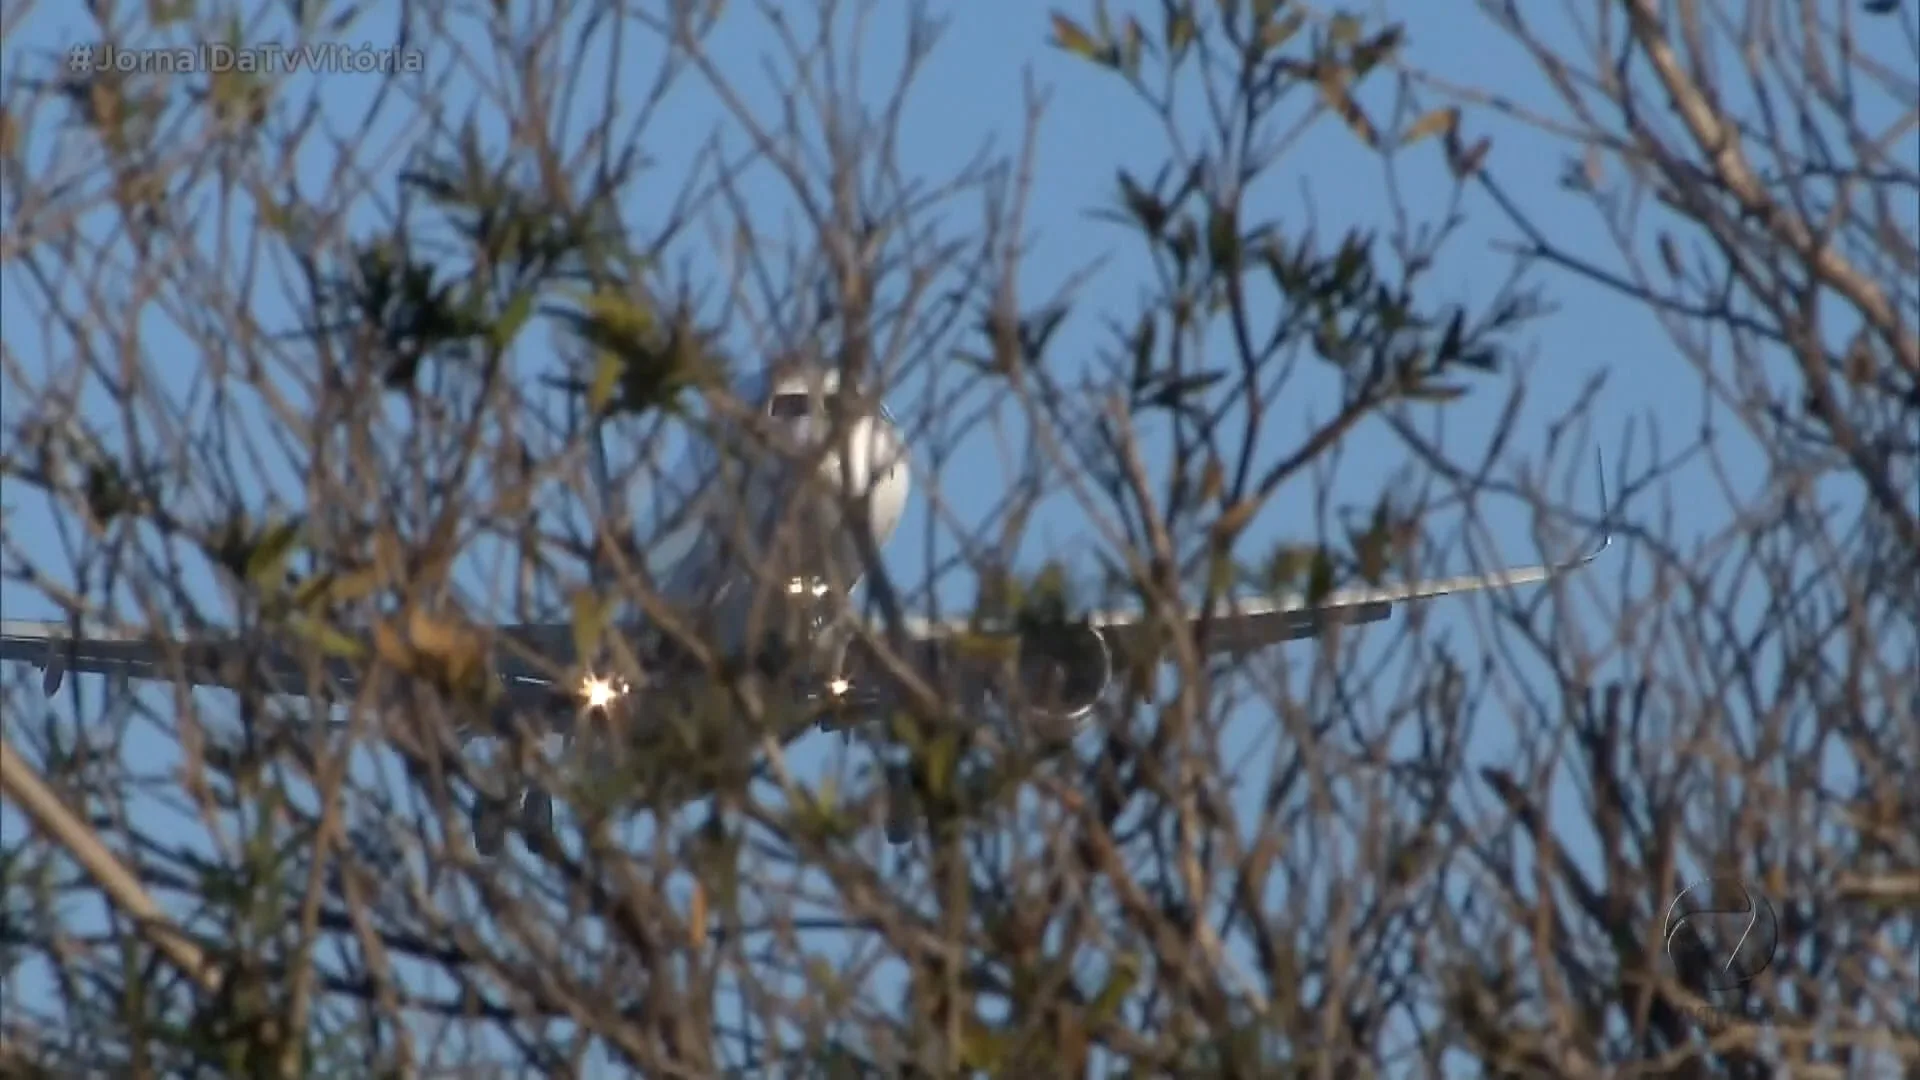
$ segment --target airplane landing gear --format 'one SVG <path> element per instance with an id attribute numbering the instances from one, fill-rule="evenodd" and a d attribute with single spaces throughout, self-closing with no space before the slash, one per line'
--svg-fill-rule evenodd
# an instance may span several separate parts
<path id="1" fill-rule="evenodd" d="M 56 645 L 49 648 L 49 654 L 42 667 L 42 687 L 45 697 L 52 698 L 62 686 L 66 669 L 65 655 Z"/>
<path id="2" fill-rule="evenodd" d="M 473 813 L 472 829 L 476 849 L 484 858 L 492 858 L 498 855 L 504 847 L 508 818 L 504 801 L 481 795 L 477 800 Z"/>
<path id="3" fill-rule="evenodd" d="M 516 823 L 525 836 L 550 836 L 554 828 L 554 808 L 551 793 L 535 788 L 527 788 L 510 800 L 481 795 L 477 799 L 473 814 L 474 843 L 477 851 L 485 858 L 495 858 L 504 848 L 509 826 Z"/>
<path id="4" fill-rule="evenodd" d="M 523 828 L 529 835 L 548 836 L 554 831 L 554 810 L 552 796 L 544 790 L 531 789 L 524 795 L 521 810 L 521 820 Z"/>
<path id="5" fill-rule="evenodd" d="M 814 672 L 824 673 L 824 677 L 809 673 L 803 693 L 815 702 L 818 710 L 815 726 L 821 732 L 839 732 L 850 739 L 853 725 L 863 718 L 860 714 L 861 697 L 871 696 L 858 692 L 847 675 L 847 655 L 851 640 L 850 635 L 834 626 L 825 611 L 814 613 L 809 631 L 816 644 Z"/>
<path id="6" fill-rule="evenodd" d="M 824 733 L 840 732 L 844 737 L 851 738 L 853 728 L 865 718 L 858 713 L 859 703 L 853 699 L 853 686 L 849 680 L 838 676 L 825 681 L 824 686 L 813 692 L 816 696 L 818 714 L 815 724 L 816 729 Z"/>
<path id="7" fill-rule="evenodd" d="M 887 839 L 890 844 L 898 846 L 910 841 L 913 834 L 915 809 L 908 766 L 898 763 L 889 763 L 885 768 L 888 804 L 885 830 Z"/>

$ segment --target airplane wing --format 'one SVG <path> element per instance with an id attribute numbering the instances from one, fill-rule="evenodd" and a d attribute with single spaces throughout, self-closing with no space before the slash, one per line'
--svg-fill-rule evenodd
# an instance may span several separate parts
<path id="1" fill-rule="evenodd" d="M 236 638 L 163 639 L 125 634 L 106 628 L 75 627 L 69 622 L 0 621 L 0 660 L 24 661 L 42 669 L 47 694 L 55 693 L 66 671 L 142 679 L 185 680 L 191 684 L 235 688 L 257 684 L 265 673 L 271 693 L 304 694 L 312 687 L 312 669 L 290 650 Z M 1316 636 L 1330 625 L 1378 622 L 1390 617 L 1394 605 L 1453 595 L 1540 583 L 1593 562 L 1612 540 L 1602 476 L 1601 537 L 1589 551 L 1565 561 L 1384 586 L 1339 589 L 1317 598 L 1296 594 L 1219 600 L 1210 614 L 1188 613 L 1188 626 L 1206 628 L 1201 646 L 1208 653 L 1240 654 L 1282 642 Z M 569 623 L 501 625 L 490 629 L 497 642 L 495 668 L 510 692 L 542 693 L 550 688 L 554 668 L 572 662 L 573 638 Z M 1155 626 L 1142 612 L 1093 612 L 1083 623 L 1101 634 L 1117 663 L 1152 661 L 1161 648 Z M 977 631 L 969 620 L 934 621 L 908 616 L 903 627 L 910 640 L 934 647 Z M 352 664 L 332 662 L 323 673 L 336 691 L 350 692 L 356 679 Z M 869 629 L 874 641 L 884 641 L 890 635 L 878 623 Z"/>
<path id="2" fill-rule="evenodd" d="M 1317 636 L 1330 625 L 1371 623 L 1388 619 L 1394 606 L 1440 597 L 1541 583 L 1590 564 L 1611 545 L 1613 517 L 1607 500 L 1603 462 L 1599 468 L 1600 532 L 1596 542 L 1581 555 L 1562 561 L 1390 585 L 1337 589 L 1317 598 L 1297 593 L 1248 598 L 1222 598 L 1210 613 L 1192 612 L 1187 615 L 1188 627 L 1206 627 L 1201 647 L 1208 654 L 1242 654 L 1283 642 Z M 1162 648 L 1153 624 L 1142 611 L 1094 612 L 1082 622 L 1101 634 L 1117 665 L 1156 659 Z M 975 632 L 972 624 L 963 620 L 936 622 L 909 619 L 908 636 L 934 645 Z M 875 638 L 884 637 L 876 627 Z"/>
<path id="3" fill-rule="evenodd" d="M 1301 593 L 1244 599 L 1225 599 L 1215 604 L 1209 620 L 1197 612 L 1188 616 L 1190 625 L 1207 624 L 1203 647 L 1207 653 L 1241 654 L 1281 642 L 1317 636 L 1330 625 L 1374 623 L 1390 618 L 1394 606 L 1440 597 L 1541 583 L 1591 563 L 1610 545 L 1611 535 L 1606 533 L 1593 548 L 1578 557 L 1562 562 L 1509 568 L 1478 574 L 1419 580 L 1405 584 L 1336 589 L 1315 600 Z M 1148 635 L 1149 627 L 1137 613 L 1095 613 L 1088 622 L 1101 631 L 1119 656 L 1134 656 L 1153 647 Z"/>
<path id="4" fill-rule="evenodd" d="M 52 696 L 68 672 L 132 679 L 183 680 L 191 685 L 237 688 L 264 680 L 272 693 L 305 694 L 315 671 L 296 654 L 269 644 L 224 636 L 168 640 L 101 627 L 74 626 L 70 621 L 0 621 L 0 661 L 28 662 L 43 671 L 43 689 Z M 1207 628 L 1202 646 L 1207 653 L 1241 654 L 1283 642 L 1316 636 L 1331 625 L 1372 623 L 1388 619 L 1395 605 L 1447 596 L 1540 583 L 1589 564 L 1611 544 L 1608 533 L 1587 553 L 1566 561 L 1392 585 L 1335 590 L 1315 600 L 1303 594 L 1221 599 L 1207 619 L 1199 611 L 1187 614 L 1188 625 Z M 517 647 L 497 651 L 496 667 L 510 688 L 549 686 L 552 668 L 533 664 L 531 656 L 563 664 L 574 650 L 569 623 L 504 625 L 493 632 Z M 1092 613 L 1084 622 L 1104 636 L 1117 661 L 1148 659 L 1158 648 L 1151 621 L 1140 611 Z M 933 644 L 970 633 L 973 625 L 964 620 L 936 622 L 908 617 L 904 624 L 908 638 Z M 335 692 L 350 693 L 356 681 L 355 665 L 331 660 L 319 671 Z M 873 636 L 884 641 L 886 633 L 876 625 Z"/>
<path id="5" fill-rule="evenodd" d="M 1317 636 L 1331 625 L 1372 623 L 1388 619 L 1395 605 L 1441 597 L 1541 583 L 1591 563 L 1612 543 L 1608 533 L 1590 551 L 1564 562 L 1515 567 L 1479 574 L 1420 580 L 1403 584 L 1333 590 L 1316 600 L 1304 594 L 1285 594 L 1248 598 L 1224 598 L 1216 603 L 1209 619 L 1197 610 L 1186 615 L 1190 627 L 1207 627 L 1202 647 L 1206 653 L 1241 654 L 1279 643 Z M 1088 614 L 1079 622 L 1102 633 L 1117 660 L 1148 658 L 1157 650 L 1153 624 L 1142 611 L 1110 611 Z M 967 620 L 936 621 L 905 619 L 908 638 L 933 644 L 977 632 Z M 876 640 L 885 640 L 884 631 L 876 625 L 872 632 Z"/>
<path id="6" fill-rule="evenodd" d="M 324 661 L 316 671 L 300 653 L 268 641 L 226 636 L 168 638 L 132 633 L 110 627 L 59 621 L 0 620 L 0 661 L 27 662 L 43 671 L 43 689 L 50 696 L 58 691 L 67 673 L 95 674 L 124 679 L 183 681 L 190 685 L 232 688 L 263 684 L 269 692 L 298 695 L 310 692 L 316 673 L 333 692 L 350 693 L 358 679 L 357 666 L 340 660 Z M 519 648 L 500 651 L 497 667 L 509 686 L 547 686 L 551 672 L 513 654 L 565 658 L 573 652 L 571 625 L 557 624 L 516 624 L 494 628 L 494 632 Z"/>

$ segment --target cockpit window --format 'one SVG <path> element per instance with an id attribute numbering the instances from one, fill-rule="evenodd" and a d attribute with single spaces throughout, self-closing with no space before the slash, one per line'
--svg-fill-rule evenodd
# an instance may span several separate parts
<path id="1" fill-rule="evenodd" d="M 806 393 L 781 393 L 773 396 L 768 403 L 768 416 L 777 419 L 799 419 L 821 414 L 814 404 L 816 398 Z M 826 415 L 837 417 L 840 413 L 841 398 L 835 394 L 827 394 L 824 402 Z M 894 423 L 893 415 L 882 403 L 878 408 L 879 418 L 890 424 Z"/>
<path id="2" fill-rule="evenodd" d="M 811 400 L 809 395 L 802 393 L 777 394 L 770 400 L 768 413 L 771 417 L 785 419 L 804 418 L 811 414 Z"/>

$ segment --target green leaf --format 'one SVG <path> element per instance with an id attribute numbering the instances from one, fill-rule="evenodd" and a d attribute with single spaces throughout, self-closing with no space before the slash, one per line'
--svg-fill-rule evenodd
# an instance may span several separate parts
<path id="1" fill-rule="evenodd" d="M 490 339 L 496 349 L 503 350 L 511 345 L 525 326 L 533 311 L 534 291 L 529 288 L 516 292 L 490 331 Z"/>
<path id="2" fill-rule="evenodd" d="M 922 753 L 927 744 L 919 719 L 910 712 L 903 710 L 895 710 L 888 718 L 887 730 L 893 740 L 912 755 L 918 755 Z"/>
<path id="3" fill-rule="evenodd" d="M 963 659 L 981 663 L 1004 662 L 1017 656 L 1019 639 L 1017 635 L 1004 632 L 984 631 L 967 631 L 954 635 L 951 642 L 956 655 Z"/>
<path id="4" fill-rule="evenodd" d="M 962 1035 L 959 1049 L 960 1063 L 964 1069 L 996 1075 L 1003 1069 L 1010 1050 L 1011 1039 L 1007 1034 L 994 1032 L 977 1023 L 971 1024 Z"/>
<path id="5" fill-rule="evenodd" d="M 1372 274 L 1369 257 L 1373 236 L 1353 231 L 1344 238 L 1341 249 L 1335 258 L 1332 274 L 1333 286 L 1343 294 L 1353 295 L 1366 289 L 1371 283 Z"/>
<path id="6" fill-rule="evenodd" d="M 1206 593 L 1209 597 L 1223 595 L 1231 589 L 1237 576 L 1237 568 L 1228 550 L 1217 549 L 1209 554 Z"/>
<path id="7" fill-rule="evenodd" d="M 1167 207 L 1154 193 L 1141 186 L 1122 168 L 1119 172 L 1119 201 L 1140 225 L 1149 236 L 1159 236 L 1167 225 Z"/>
<path id="8" fill-rule="evenodd" d="M 590 413 L 597 416 L 605 413 L 612 404 L 619 389 L 625 362 L 621 356 L 611 351 L 603 351 L 597 357 L 594 375 L 588 391 L 588 408 Z"/>
<path id="9" fill-rule="evenodd" d="M 587 337 L 602 348 L 631 353 L 645 347 L 656 328 L 655 319 L 646 308 L 611 288 L 603 288 L 588 294 L 582 301 L 583 328 Z"/>
<path id="10" fill-rule="evenodd" d="M 1309 570 L 1306 596 L 1310 604 L 1319 604 L 1333 591 L 1335 578 L 1334 564 L 1330 556 L 1324 551 L 1317 551 Z"/>
<path id="11" fill-rule="evenodd" d="M 1116 958 L 1103 986 L 1086 1008 L 1088 1026 L 1096 1028 L 1113 1020 L 1137 983 L 1140 972 L 1140 963 L 1132 954 L 1123 954 Z"/>
<path id="12" fill-rule="evenodd" d="M 1129 74 L 1137 73 L 1145 48 L 1143 28 L 1136 18 L 1129 16 L 1125 24 L 1119 50 L 1121 66 Z"/>
<path id="13" fill-rule="evenodd" d="M 1352 53 L 1352 71 L 1356 80 L 1364 78 L 1384 59 L 1388 58 L 1398 49 L 1404 35 L 1401 27 L 1391 26 L 1370 40 L 1355 46 Z"/>
<path id="14" fill-rule="evenodd" d="M 1357 41 L 1363 28 L 1360 20 L 1351 14 L 1341 13 L 1334 16 L 1329 25 L 1329 40 L 1336 45 L 1350 45 Z"/>
<path id="15" fill-rule="evenodd" d="M 296 523 L 283 523 L 269 527 L 253 544 L 245 565 L 245 579 L 256 588 L 268 588 L 280 585 L 284 580 L 287 563 L 299 538 L 299 529 Z"/>
<path id="16" fill-rule="evenodd" d="M 1449 166 L 1456 178 L 1463 179 L 1478 174 L 1490 150 L 1491 138 L 1483 137 L 1475 142 L 1472 146 L 1463 148 L 1459 147 L 1456 133 L 1450 133 L 1448 150 Z"/>
<path id="17" fill-rule="evenodd" d="M 1138 406 L 1144 408 L 1176 409 L 1194 404 L 1193 398 L 1226 379 L 1226 371 L 1213 370 L 1178 376 L 1157 378 L 1150 382 L 1150 392 L 1143 392 L 1138 395 Z"/>
<path id="18" fill-rule="evenodd" d="M 365 658 L 367 651 L 363 643 L 322 620 L 308 618 L 303 616 L 295 616 L 289 619 L 289 626 L 295 635 L 311 642 L 327 657 L 356 662 Z"/>
<path id="19" fill-rule="evenodd" d="M 944 732 L 926 741 L 925 765 L 927 793 L 936 800 L 944 799 L 952 792 L 952 782 L 958 755 L 957 736 L 948 732 Z"/>
<path id="20" fill-rule="evenodd" d="M 149 19 L 155 30 L 188 20 L 193 14 L 194 5 L 191 0 L 150 0 L 147 6 Z"/>
<path id="21" fill-rule="evenodd" d="M 251 193 L 259 226 L 279 236 L 288 236 L 299 221 L 294 206 L 273 196 L 263 188 L 257 188 Z"/>
<path id="22" fill-rule="evenodd" d="M 379 589 L 383 583 L 383 575 L 378 565 L 370 565 L 336 575 L 326 580 L 325 599 L 334 603 L 349 603 L 366 598 Z"/>
<path id="23" fill-rule="evenodd" d="M 1283 544 L 1275 548 L 1268 560 L 1266 575 L 1267 586 L 1272 589 L 1292 589 L 1310 571 L 1322 554 L 1316 546 Z"/>
<path id="24" fill-rule="evenodd" d="M 576 658 L 583 658 L 593 655 L 611 618 L 614 603 L 610 597 L 585 589 L 574 592 L 571 598 L 572 613 L 571 626 Z"/>
<path id="25" fill-rule="evenodd" d="M 89 513 L 98 522 L 107 523 L 123 515 L 138 512 L 139 500 L 133 489 L 115 463 L 108 461 L 89 463 L 86 469 L 83 491 Z"/>
<path id="26" fill-rule="evenodd" d="M 1389 560 L 1392 537 L 1382 512 L 1377 510 L 1372 526 L 1365 532 L 1355 536 L 1352 540 L 1359 576 L 1369 585 L 1377 585 L 1384 580 Z"/>
<path id="27" fill-rule="evenodd" d="M 1465 308 L 1455 307 L 1435 356 L 1436 365 L 1442 366 L 1452 363 L 1461 357 L 1464 340 L 1464 328 Z"/>
<path id="28" fill-rule="evenodd" d="M 1035 573 L 1026 591 L 1027 595 L 1023 606 L 1031 610 L 1038 608 L 1063 611 L 1070 603 L 1070 582 L 1065 565 L 1057 560 L 1049 560 Z"/>
<path id="29" fill-rule="evenodd" d="M 1171 2 L 1166 5 L 1163 35 L 1170 57 L 1176 62 L 1183 57 L 1196 36 L 1196 25 L 1189 8 L 1183 2 Z"/>
<path id="30" fill-rule="evenodd" d="M 1051 16 L 1053 35 L 1052 43 L 1057 47 L 1088 59 L 1098 59 L 1101 51 L 1100 46 L 1090 34 L 1074 20 L 1055 11 Z"/>
<path id="31" fill-rule="evenodd" d="M 1263 29 L 1261 36 L 1261 44 L 1269 52 L 1278 50 L 1294 37 L 1305 23 L 1306 17 L 1302 12 L 1295 11 L 1276 22 L 1268 25 Z"/>
<path id="32" fill-rule="evenodd" d="M 1133 364 L 1130 388 L 1136 396 L 1145 390 L 1152 380 L 1153 357 L 1157 331 L 1157 322 L 1152 312 L 1142 315 L 1128 342 Z"/>
<path id="33" fill-rule="evenodd" d="M 1208 250 L 1214 272 L 1218 274 L 1231 274 L 1239 269 L 1241 258 L 1241 241 L 1238 225 L 1237 206 L 1227 203 L 1216 203 L 1210 210 L 1208 225 Z"/>
<path id="34" fill-rule="evenodd" d="M 1466 394 L 1466 388 L 1456 384 L 1446 384 L 1428 381 L 1420 381 L 1401 389 L 1400 396 L 1409 401 L 1432 403 L 1443 403 L 1458 400 Z"/>
<path id="35" fill-rule="evenodd" d="M 250 120 L 260 117 L 266 101 L 266 88 L 255 74 L 237 70 L 212 72 L 207 87 L 206 100 L 216 115 L 232 121 Z"/>

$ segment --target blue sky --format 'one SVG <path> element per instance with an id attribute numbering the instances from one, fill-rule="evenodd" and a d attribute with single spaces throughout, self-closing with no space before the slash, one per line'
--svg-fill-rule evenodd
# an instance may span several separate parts
<path id="1" fill-rule="evenodd" d="M 900 157 L 915 173 L 936 178 L 949 174 L 989 139 L 1008 151 L 1017 149 L 1025 72 L 1049 92 L 1028 214 L 1033 244 L 1022 277 L 1029 304 L 1037 304 L 1100 256 L 1105 266 L 1077 295 L 1077 313 L 1061 330 L 1052 352 L 1066 366 L 1110 342 L 1104 320 L 1133 312 L 1145 285 L 1141 252 L 1116 227 L 1087 219 L 1086 210 L 1110 203 L 1116 167 L 1151 172 L 1167 153 L 1158 125 L 1111 77 L 1047 47 L 1045 7 L 1003 0 L 946 5 L 946 34 L 926 66 L 902 127 Z M 1594 438 L 1609 451 L 1609 471 L 1646 466 L 1648 427 L 1665 431 L 1669 447 L 1686 440 L 1702 421 L 1701 384 L 1648 313 L 1587 285 L 1542 278 L 1559 310 L 1532 325 L 1524 370 L 1529 396 L 1512 443 L 1518 456 L 1539 461 L 1550 423 L 1600 375 L 1606 382 L 1591 414 Z M 1332 241 L 1349 226 L 1380 225 L 1388 184 L 1377 159 L 1330 119 L 1305 137 L 1255 193 L 1251 210 Z M 1408 59 L 1438 75 L 1511 99 L 1547 103 L 1539 76 L 1520 51 L 1459 5 L 1397 5 L 1409 28 Z M 1584 199 L 1559 188 L 1566 148 L 1536 133 L 1476 111 L 1467 131 L 1494 137 L 1490 166 L 1538 219 L 1553 223 L 1566 243 L 1613 263 L 1613 245 Z M 1467 220 L 1429 281 L 1429 302 L 1457 299 L 1476 311 L 1508 276 L 1513 260 L 1496 246 L 1515 235 L 1480 195 L 1468 195 Z M 648 200 L 664 201 L 707 136 L 730 125 L 711 95 L 689 77 L 676 92 L 643 144 L 658 166 L 637 183 L 631 197 L 643 221 Z M 766 26 L 743 4 L 711 44 L 716 65 L 737 75 L 748 107 L 768 117 L 780 99 L 759 64 L 771 45 Z M 1389 434 L 1373 426 L 1349 440 L 1335 487 L 1337 501 L 1367 507 L 1412 460 Z M 939 482 L 961 513 L 982 514 L 1003 489 L 1001 466 L 989 445 L 976 439 Z M 1499 418 L 1510 376 L 1478 383 L 1467 400 L 1445 407 L 1446 445 L 1461 456 L 1480 446 Z M 96 37 L 79 10 L 40 4 L 8 39 L 8 68 L 30 53 Z M 1671 528 L 1683 540 L 1724 525 L 1726 506 L 1710 479 L 1698 470 L 1670 486 Z M 1437 144 L 1402 154 L 1399 183 L 1414 219 L 1444 214 L 1448 190 Z M 1504 561 L 1529 562 L 1539 554 L 1529 513 L 1522 507 L 1488 507 L 1487 532 Z M 1086 537 L 1079 512 L 1064 501 L 1040 515 L 1024 557 L 1070 553 Z M 867 51 L 869 96 L 886 91 L 900 52 L 900 19 L 892 7 L 873 18 Z M 1310 490 L 1287 491 L 1248 542 L 1254 549 L 1285 536 L 1310 536 Z M 378 89 L 371 76 L 322 74 L 326 114 L 350 125 Z M 33 499 L 8 491 L 9 532 L 31 544 L 54 545 L 47 511 Z M 896 575 L 917 581 L 928 517 L 916 509 L 890 550 Z M 1331 397 L 1306 394 L 1279 407 L 1276 432 L 1331 412 Z M 157 320 L 146 337 L 151 352 L 192 364 L 192 348 Z M 761 175 L 748 184 L 771 229 L 787 199 L 770 178 Z M 0 601 L 9 619 L 53 615 L 43 600 L 9 588 Z M 614 76 L 623 100 L 638 100 L 655 73 L 636 60 Z M 1468 603 L 1434 608 L 1432 627 L 1472 633 Z M 1583 500 L 1594 496 L 1588 460 L 1561 450 L 1554 465 L 1578 477 Z M 310 190 L 327 181 L 327 155 L 318 149 L 302 160 L 300 183 Z M 29 316 L 5 279 L 0 279 L 0 320 L 13 327 Z M 344 37 L 383 43 L 383 10 Z M 10 344 L 32 365 L 60 363 L 9 333 Z M 1246 715 L 1237 738 L 1258 739 L 1261 717 Z M 1760 458 L 1745 450 L 1751 482 L 1763 474 Z M 1599 568 L 1609 590 L 1620 563 Z M 694 244 L 683 252 L 695 261 L 712 257 Z M 271 285 L 258 310 L 272 320 Z M 894 410 L 906 417 L 916 403 L 895 399 Z"/>

